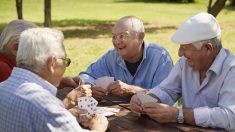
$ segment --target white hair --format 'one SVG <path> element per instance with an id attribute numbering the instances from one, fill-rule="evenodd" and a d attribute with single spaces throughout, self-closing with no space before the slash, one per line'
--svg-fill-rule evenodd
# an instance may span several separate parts
<path id="1" fill-rule="evenodd" d="M 202 46 L 206 43 L 211 43 L 213 47 L 218 48 L 216 49 L 221 49 L 222 47 L 221 41 L 221 37 L 219 36 L 216 37 L 211 39 L 198 41 L 199 42 L 194 42 L 193 45 L 195 47 L 199 50 L 200 50 Z"/>
<path id="2" fill-rule="evenodd" d="M 17 66 L 29 69 L 30 70 L 37 72 L 41 72 L 47 63 L 48 59 L 53 56 L 57 58 L 66 56 L 65 50 L 63 44 L 64 37 L 62 32 L 54 29 L 44 28 L 33 28 L 25 31 L 20 35 L 19 44 L 19 46 L 16 59 L 17 65 Z"/>
<path id="3" fill-rule="evenodd" d="M 4 29 L 1 34 L 0 39 L 0 49 L 4 49 L 4 46 L 9 44 L 13 44 L 11 43 L 16 40 L 18 41 L 19 39 L 20 34 L 25 30 L 30 28 L 34 28 L 38 26 L 36 25 L 35 24 L 28 21 L 22 20 L 14 20 L 10 22 Z"/>
<path id="4" fill-rule="evenodd" d="M 122 17 L 119 21 L 119 22 L 124 21 L 128 21 L 129 23 L 132 27 L 133 31 L 135 31 L 137 33 L 142 33 L 143 32 L 144 33 L 145 32 L 144 25 L 141 19 L 135 16 L 124 16 L 126 17 Z"/>

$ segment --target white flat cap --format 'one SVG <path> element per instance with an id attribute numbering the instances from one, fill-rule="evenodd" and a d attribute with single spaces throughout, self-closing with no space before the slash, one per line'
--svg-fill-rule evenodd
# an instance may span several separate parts
<path id="1" fill-rule="evenodd" d="M 221 35 L 221 30 L 219 25 L 216 19 L 211 14 L 205 13 L 199 13 L 190 17 L 180 25 L 180 26 L 176 31 L 172 37 L 172 41 L 178 44 L 184 45 L 182 44 L 188 44 L 199 41 L 204 40 L 210 39 Z"/>

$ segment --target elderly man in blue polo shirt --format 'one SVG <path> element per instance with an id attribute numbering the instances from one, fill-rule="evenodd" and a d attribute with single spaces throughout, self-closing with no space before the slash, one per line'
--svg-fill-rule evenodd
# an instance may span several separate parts
<path id="1" fill-rule="evenodd" d="M 139 99 L 137 96 L 133 96 L 130 103 L 132 111 L 138 115 L 143 111 L 153 119 L 159 122 L 175 122 L 207 127 L 213 127 L 224 128 L 230 131 L 235 131 L 235 56 L 229 51 L 223 48 L 221 42 L 221 29 L 216 19 L 211 15 L 207 13 L 199 13 L 194 15 L 181 24 L 181 25 L 171 39 L 176 43 L 180 45 L 178 53 L 180 57 L 181 57 L 172 70 L 168 77 L 156 87 L 150 90 L 149 94 L 158 98 L 158 103 L 146 103 L 141 107 Z M 178 98 L 182 97 L 182 108 L 176 108 L 171 106 Z"/>
<path id="2" fill-rule="evenodd" d="M 114 26 L 112 30 L 112 41 L 115 49 L 111 49 L 105 54 L 97 61 L 89 66 L 86 72 L 80 73 L 80 77 L 84 79 L 86 83 L 89 83 L 93 85 L 92 91 L 93 97 L 99 100 L 103 98 L 107 93 L 118 96 L 131 96 L 139 91 L 146 91 L 156 86 L 163 80 L 167 77 L 173 66 L 172 61 L 168 53 L 164 48 L 159 46 L 155 44 L 144 41 L 145 34 L 143 22 L 138 18 L 134 16 L 127 16 L 120 19 Z M 115 81 L 108 86 L 107 91 L 95 85 L 95 80 L 104 76 L 109 76 L 114 77 Z"/>

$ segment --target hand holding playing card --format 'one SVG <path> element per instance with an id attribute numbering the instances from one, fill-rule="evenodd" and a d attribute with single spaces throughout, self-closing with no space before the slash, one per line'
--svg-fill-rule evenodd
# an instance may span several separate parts
<path id="1" fill-rule="evenodd" d="M 96 86 L 100 87 L 106 90 L 107 90 L 108 87 L 110 83 L 112 83 L 114 81 L 114 77 L 103 76 L 103 77 L 98 78 L 95 83 L 96 83 Z"/>
<path id="2" fill-rule="evenodd" d="M 142 109 L 141 104 L 139 97 L 138 99 L 137 95 L 133 95 L 130 102 L 130 106 L 131 110 L 136 116 L 140 116 L 142 111 L 143 111 L 143 107 Z"/>
<path id="3" fill-rule="evenodd" d="M 119 80 L 112 82 L 109 86 L 108 88 L 108 92 L 114 94 L 112 95 L 120 96 L 124 96 L 133 95 L 134 91 L 135 91 L 131 85 L 129 85 Z"/>
<path id="4" fill-rule="evenodd" d="M 98 103 L 93 97 L 82 97 L 78 98 L 78 109 L 86 110 L 87 111 L 86 116 L 88 117 L 92 117 L 94 115 L 96 107 Z"/>
<path id="5" fill-rule="evenodd" d="M 107 91 L 104 89 L 100 87 L 95 85 L 95 86 L 92 87 L 92 97 L 93 97 L 97 100 L 99 101 L 103 99 L 103 96 L 104 98 L 107 94 Z"/>
<path id="6" fill-rule="evenodd" d="M 152 97 L 152 96 L 147 94 L 143 92 L 138 92 L 136 95 L 139 99 L 141 103 L 142 108 L 145 103 L 150 103 L 151 102 L 156 103 L 160 101 L 156 98 Z"/>
<path id="7" fill-rule="evenodd" d="M 77 98 L 83 96 L 89 96 L 93 95 L 91 94 L 92 92 L 90 86 L 91 85 L 82 85 L 74 89 L 66 95 L 66 96 L 63 100 L 63 102 L 65 106 L 66 109 L 69 109 L 75 107 L 77 103 Z"/>

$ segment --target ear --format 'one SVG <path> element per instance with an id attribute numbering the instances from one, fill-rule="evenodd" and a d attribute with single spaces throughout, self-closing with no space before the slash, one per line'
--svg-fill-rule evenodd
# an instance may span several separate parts
<path id="1" fill-rule="evenodd" d="M 15 56 L 16 56 L 18 48 L 18 43 L 16 42 L 12 44 L 10 48 L 10 52 Z"/>
<path id="2" fill-rule="evenodd" d="M 139 39 L 143 40 L 145 36 L 145 33 L 143 32 L 142 31 L 139 35 Z"/>
<path id="3" fill-rule="evenodd" d="M 212 52 L 214 49 L 213 45 L 210 43 L 205 44 L 203 45 L 206 50 Z"/>
<path id="4" fill-rule="evenodd" d="M 213 53 L 211 52 L 214 52 L 214 48 L 212 44 L 211 43 L 207 43 L 203 45 L 203 49 L 207 52 L 205 53 L 209 55 Z"/>
<path id="5" fill-rule="evenodd" d="M 50 57 L 47 62 L 47 67 L 49 72 L 53 74 L 55 71 L 56 62 L 56 58 L 54 57 Z"/>

